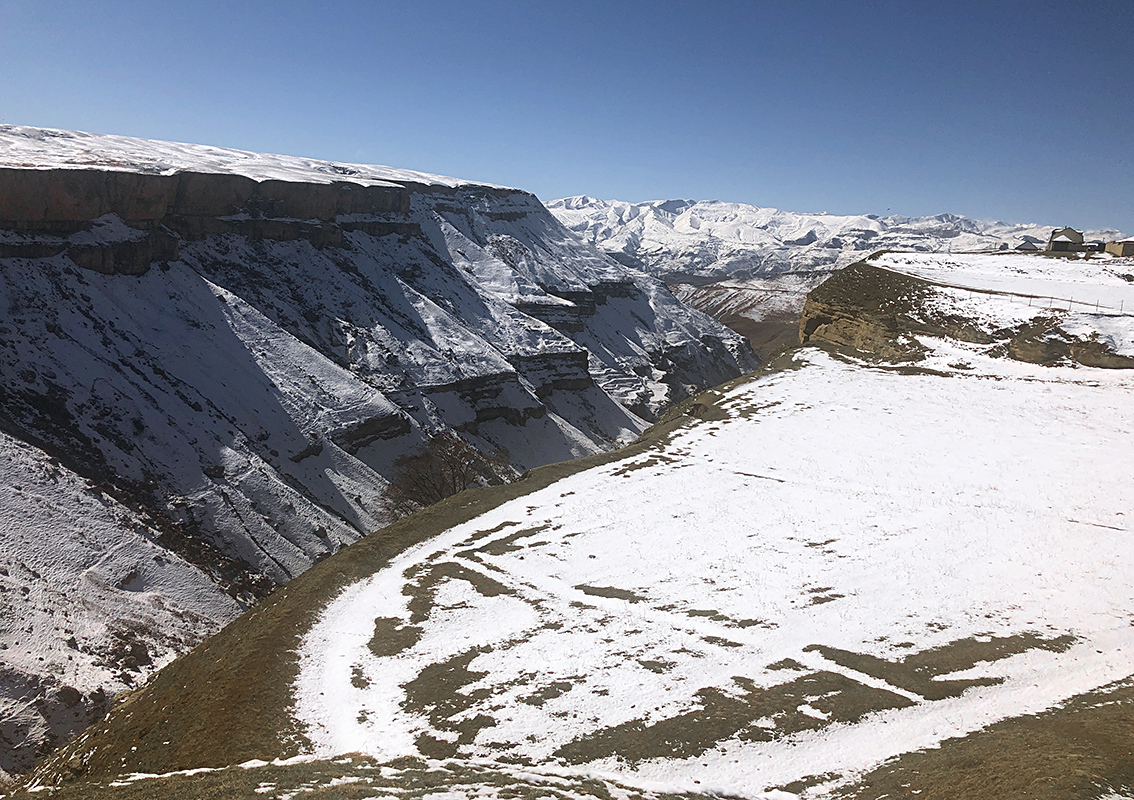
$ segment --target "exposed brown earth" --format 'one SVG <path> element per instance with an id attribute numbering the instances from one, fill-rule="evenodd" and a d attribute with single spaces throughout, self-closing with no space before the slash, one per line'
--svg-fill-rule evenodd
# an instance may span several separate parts
<path id="1" fill-rule="evenodd" d="M 282 241 L 305 239 L 319 246 L 343 246 L 343 231 L 357 226 L 332 224 L 337 215 L 407 211 L 416 185 L 365 186 L 353 183 L 318 184 L 268 180 L 259 182 L 242 176 L 186 172 L 170 175 L 76 169 L 0 169 L 0 228 L 40 236 L 66 236 L 89 228 L 91 221 L 111 212 L 145 235 L 135 240 L 94 245 L 73 245 L 61 240 L 56 247 L 42 241 L 5 244 L 0 256 L 38 258 L 65 252 L 77 265 L 105 274 L 143 275 L 153 262 L 178 260 L 178 235 L 189 241 L 211 234 L 228 233 L 252 238 Z M 378 234 L 406 231 L 384 230 L 369 231 Z M 431 192 L 446 191 L 443 187 L 429 187 Z M 384 223 L 362 223 L 374 227 Z"/>
<path id="2" fill-rule="evenodd" d="M 271 216 L 307 220 L 329 220 L 341 214 L 407 211 L 412 186 L 366 186 L 349 182 L 321 184 L 270 180 L 259 181 L 241 176 L 182 172 L 172 175 L 78 169 L 22 169 L 0 168 L 0 220 L 29 227 L 46 227 L 93 219 L 113 211 L 129 224 L 141 227 L 155 227 L 173 217 L 216 217 L 257 206 Z"/>
<path id="3" fill-rule="evenodd" d="M 718 321 L 744 336 L 760 358 L 765 360 L 786 349 L 798 345 L 798 331 L 799 315 L 784 313 L 772 315 L 761 320 L 753 320 L 740 314 L 731 314 L 717 317 Z"/>
<path id="4" fill-rule="evenodd" d="M 802 345 L 817 341 L 848 348 L 889 361 L 911 361 L 919 359 L 923 349 L 910 337 L 912 333 L 929 332 L 912 318 L 911 311 L 928 292 L 928 283 L 859 262 L 836 273 L 808 295 L 800 321 L 799 340 Z"/>
<path id="5" fill-rule="evenodd" d="M 55 800 L 268 800 L 298 796 L 306 800 L 344 800 L 395 796 L 412 800 L 449 792 L 458 796 L 523 800 L 635 800 L 675 800 L 699 798 L 703 795 L 650 792 L 588 777 L 543 776 L 530 770 L 514 773 L 491 767 L 460 762 L 430 763 L 416 759 L 404 759 L 384 764 L 364 755 L 352 754 L 339 759 L 284 765 L 269 764 L 248 768 L 238 766 L 191 775 L 172 775 L 131 781 L 99 781 L 47 789 L 41 793 L 16 795 L 23 798 L 49 797 Z"/>
<path id="6" fill-rule="evenodd" d="M 1113 793 L 1130 793 L 1134 786 L 1134 685 L 1130 679 L 1075 698 L 1047 713 L 1004 721 L 963 738 L 951 740 L 936 749 L 907 754 L 863 777 L 859 782 L 835 793 L 842 800 L 877 800 L 903 798 L 922 800 L 987 800 L 991 798 L 1028 798 L 1032 800 L 1072 800 L 1104 797 Z"/>
<path id="7" fill-rule="evenodd" d="M 650 724 L 642 720 L 633 720 L 575 741 L 561 748 L 556 755 L 569 763 L 580 764 L 614 756 L 631 763 L 657 758 L 687 758 L 701 755 L 734 736 L 742 741 L 768 741 L 808 730 L 817 730 L 833 722 L 855 722 L 870 712 L 910 706 L 912 701 L 891 692 L 866 686 L 837 673 L 823 671 L 810 673 L 769 688 L 759 688 L 742 678 L 733 678 L 742 692 L 737 697 L 715 688 L 702 689 L 698 694 L 698 706 L 688 712 Z M 830 718 L 822 720 L 800 708 L 809 705 Z M 775 723 L 768 728 L 755 724 L 759 719 L 774 719 Z"/>
<path id="8" fill-rule="evenodd" d="M 969 736 L 944 742 L 939 748 L 906 754 L 830 795 L 838 800 L 987 800 L 991 798 L 1028 798 L 1032 800 L 1091 800 L 1134 790 L 1134 683 L 1130 679 L 1072 699 L 1056 709 L 1042 714 L 1004 721 Z M 49 797 L 58 800 L 195 800 L 274 797 L 302 788 L 304 798 L 361 798 L 387 795 L 395 788 L 400 796 L 414 798 L 439 790 L 495 789 L 517 798 L 553 797 L 558 798 L 593 797 L 609 800 L 611 793 L 601 782 L 577 779 L 546 785 L 530 774 L 525 781 L 502 771 L 452 762 L 432 767 L 411 758 L 390 764 L 398 773 L 383 772 L 375 760 L 356 755 L 346 759 L 245 769 L 236 767 L 191 776 L 177 775 L 112 786 L 109 779 L 67 784 L 35 794 L 17 793 L 18 798 Z M 802 780 L 779 789 L 798 794 L 837 777 L 828 775 Z M 332 780 L 345 778 L 359 783 L 330 785 Z M 630 790 L 629 798 L 642 798 L 648 794 Z M 255 789 L 275 787 L 270 794 Z"/>

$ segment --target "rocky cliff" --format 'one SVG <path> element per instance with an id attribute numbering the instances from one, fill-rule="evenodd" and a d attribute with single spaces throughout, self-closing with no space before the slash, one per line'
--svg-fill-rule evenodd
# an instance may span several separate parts
<path id="1" fill-rule="evenodd" d="M 0 621 L 0 769 L 22 771 L 44 750 L 101 712 L 109 696 L 133 684 L 312 563 L 388 521 L 381 499 L 394 460 L 436 431 L 456 431 L 485 452 L 507 451 L 516 470 L 608 449 L 634 438 L 660 409 L 694 391 L 757 365 L 742 339 L 678 302 L 660 282 L 619 265 L 569 233 L 527 192 L 412 172 L 70 132 L 0 126 L 0 418 L 5 450 L 20 470 L 0 546 L 0 586 L 11 610 Z M 97 535 L 82 533 L 92 497 L 102 510 Z M 127 629 L 115 624 L 125 607 L 133 609 Z M 42 506 L 37 524 L 20 520 Z"/>

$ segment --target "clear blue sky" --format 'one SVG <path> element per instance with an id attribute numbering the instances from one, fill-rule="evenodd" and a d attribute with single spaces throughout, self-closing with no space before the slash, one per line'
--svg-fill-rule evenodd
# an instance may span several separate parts
<path id="1" fill-rule="evenodd" d="M 1063 2 L 775 1 L 568 0 L 365 2 L 71 2 L 60 0 L 0 0 L 0 122 L 123 134 L 405 167 L 518 186 L 549 199 L 574 194 L 631 200 L 682 198 L 732 200 L 799 211 L 922 214 L 950 212 L 983 218 L 1120 229 L 1134 235 L 1134 1 Z"/>

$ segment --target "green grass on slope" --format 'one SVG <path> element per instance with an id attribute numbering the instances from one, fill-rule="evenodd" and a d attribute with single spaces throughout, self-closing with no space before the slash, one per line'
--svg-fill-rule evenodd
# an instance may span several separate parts
<path id="1" fill-rule="evenodd" d="M 40 793 L 20 795 L 23 800 L 48 797 L 54 800 L 276 800 L 299 797 L 303 800 L 354 800 L 397 797 L 401 800 L 420 800 L 438 796 L 475 797 L 484 800 L 623 800 L 708 800 L 707 796 L 653 792 L 584 776 L 543 775 L 529 769 L 509 771 L 488 765 L 453 761 L 438 763 L 407 757 L 383 764 L 365 755 L 352 754 L 331 760 L 282 764 L 267 764 L 246 768 L 238 766 L 188 775 L 169 775 L 122 781 L 105 781 L 67 785 Z"/>

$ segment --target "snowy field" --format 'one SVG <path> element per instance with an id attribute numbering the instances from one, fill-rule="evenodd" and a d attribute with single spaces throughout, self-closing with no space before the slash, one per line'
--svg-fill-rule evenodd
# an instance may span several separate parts
<path id="1" fill-rule="evenodd" d="M 955 287 L 1010 294 L 1025 299 L 1032 298 L 1036 308 L 1047 306 L 1074 311 L 1094 310 L 1097 303 L 1099 312 L 1134 312 L 1134 258 L 1096 257 L 1090 259 L 1054 258 L 1023 254 L 986 255 L 982 254 L 945 255 L 913 253 L 886 253 L 869 260 L 873 265 Z"/>
<path id="2" fill-rule="evenodd" d="M 659 450 L 581 473 L 497 509 L 399 557 L 386 569 L 348 589 L 325 610 L 303 644 L 294 708 L 322 757 L 358 750 L 382 759 L 413 755 L 528 765 L 535 771 L 592 775 L 645 789 L 782 797 L 784 787 L 819 795 L 897 754 L 935 745 L 1003 719 L 1047 709 L 1072 696 L 1134 674 L 1134 484 L 1134 375 L 1130 371 L 1035 365 L 989 357 L 979 345 L 928 339 L 927 374 L 903 374 L 803 349 L 796 356 L 796 367 L 741 385 L 719 401 L 723 419 L 704 419 L 678 432 Z M 954 307 L 975 313 L 983 300 L 990 318 L 1004 319 L 1012 300 L 958 291 Z"/>

